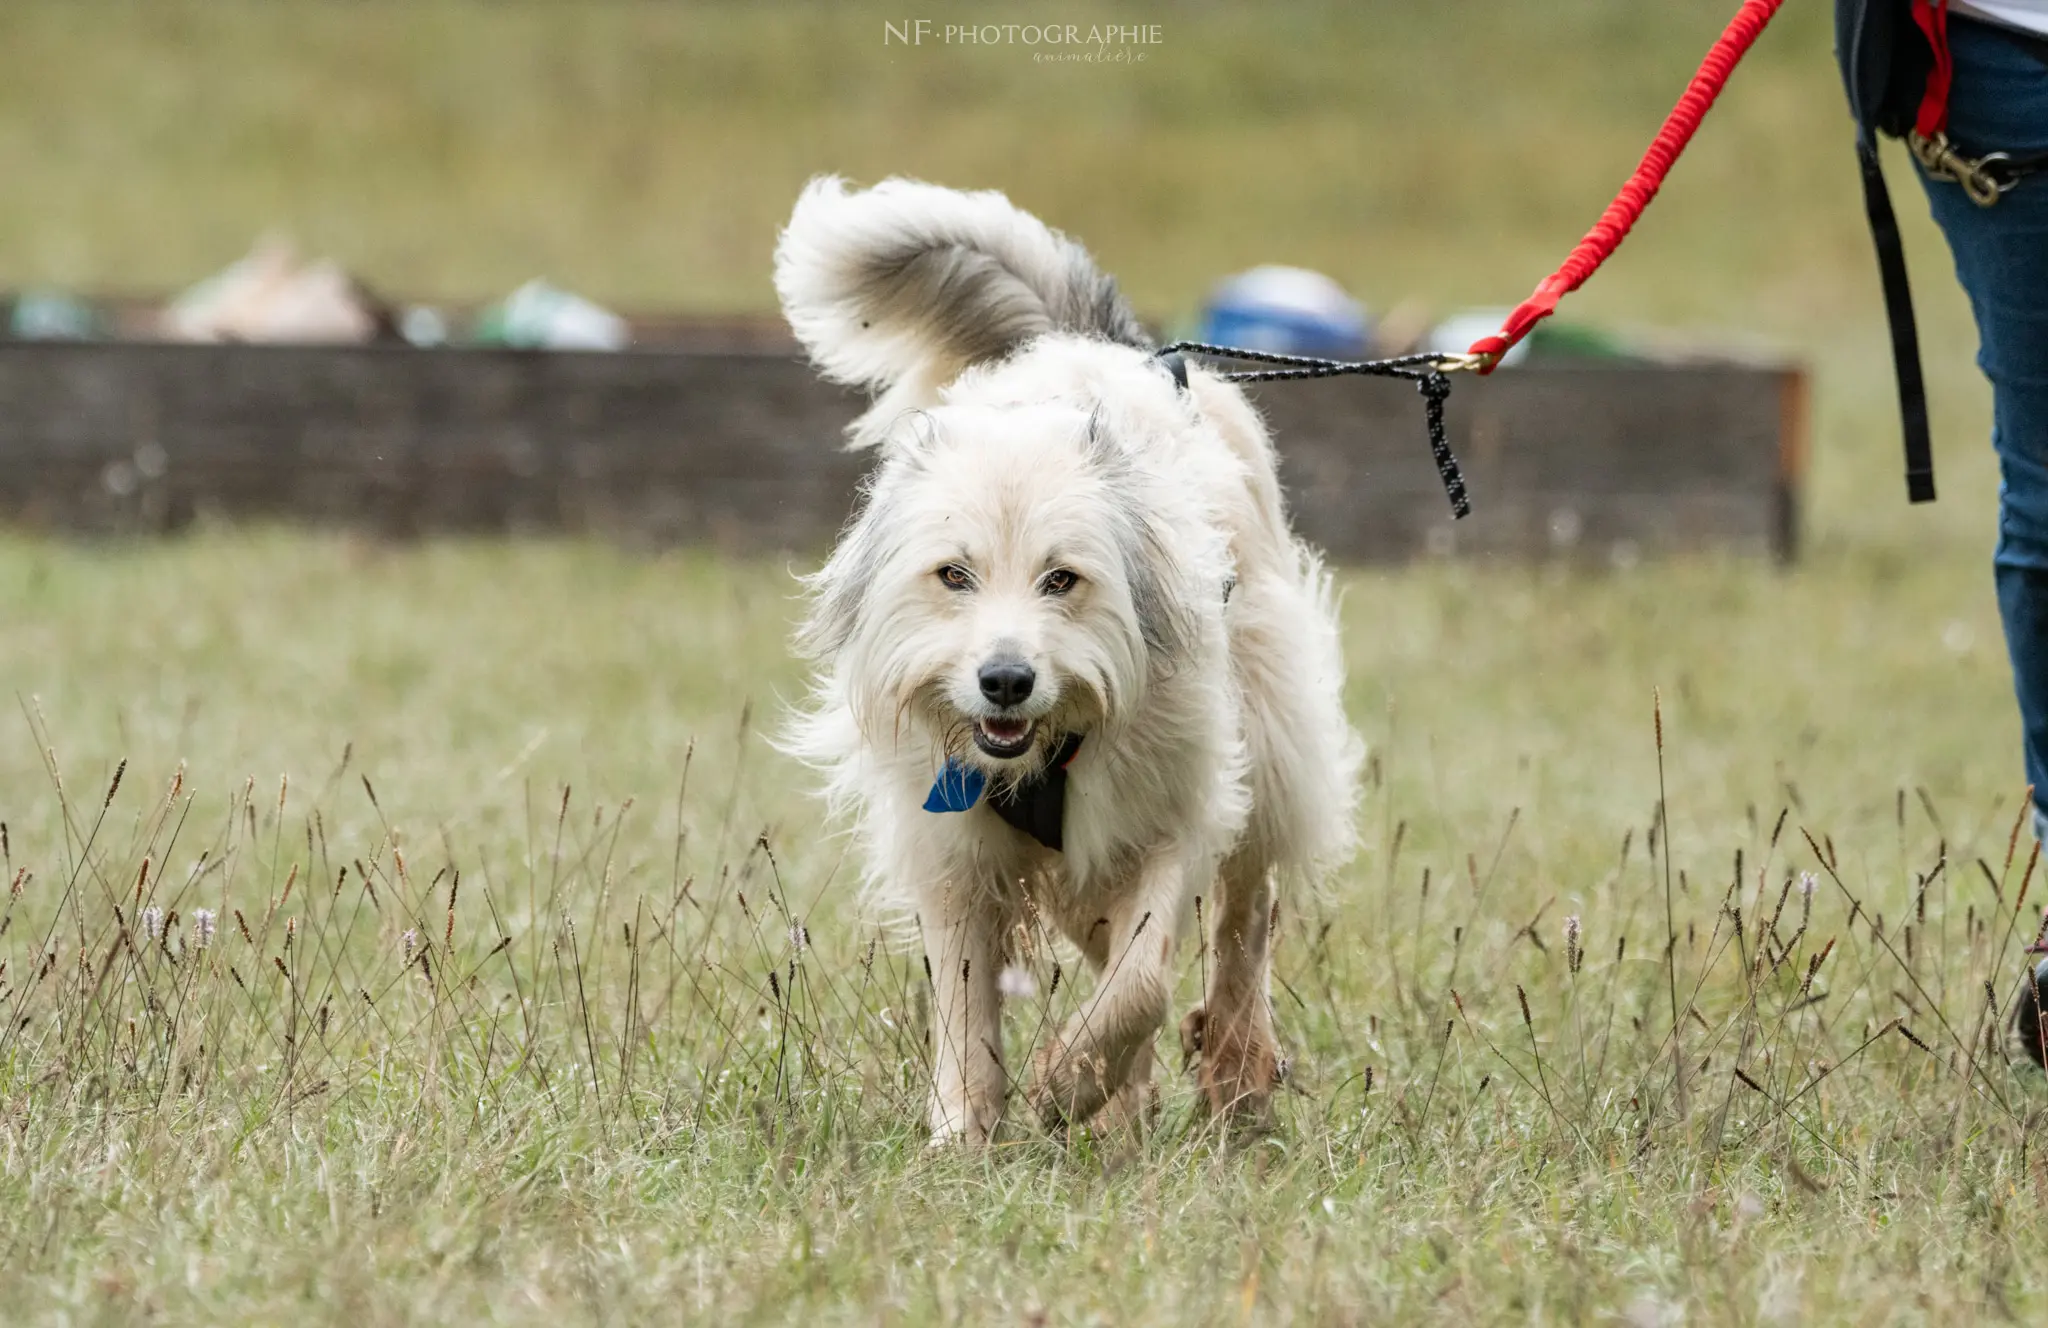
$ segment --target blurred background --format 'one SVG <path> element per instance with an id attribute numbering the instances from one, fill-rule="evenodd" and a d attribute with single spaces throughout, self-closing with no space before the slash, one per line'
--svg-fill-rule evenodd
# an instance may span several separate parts
<path id="1" fill-rule="evenodd" d="M 220 269 L 275 232 L 395 298 L 486 303 L 537 276 L 623 312 L 770 313 L 770 247 L 800 182 L 822 170 L 869 182 L 891 173 L 997 189 L 1086 241 L 1156 323 L 1189 319 L 1214 280 L 1275 261 L 1326 271 L 1377 313 L 1415 302 L 1436 313 L 1514 303 L 1561 259 L 1624 178 L 1731 10 L 1718 0 L 1640 6 L 1589 0 L 1242 6 L 1065 4 L 1045 21 L 1160 24 L 1162 40 L 1142 63 L 1101 67 L 1036 64 L 1028 48 L 888 44 L 884 25 L 913 15 L 868 4 L 527 3 L 320 4 L 163 0 L 148 4 L 38 4 L 9 5 L 0 50 L 0 287 L 167 296 Z M 1883 322 L 1823 6 L 1793 4 L 1775 21 L 1627 247 L 1562 314 L 1620 330 L 1675 329 L 1698 341 L 1796 353 L 1818 370 L 1820 388 L 1809 514 L 1818 538 L 1986 547 L 1990 468 L 1966 311 L 1902 159 L 1893 168 L 1909 230 L 1939 422 L 1944 503 L 1909 514 L 1899 500 Z M 940 27 L 987 10 L 939 4 L 915 11 Z"/>

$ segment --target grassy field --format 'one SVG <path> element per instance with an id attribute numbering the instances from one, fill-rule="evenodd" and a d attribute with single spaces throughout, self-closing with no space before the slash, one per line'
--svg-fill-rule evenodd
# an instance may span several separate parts
<path id="1" fill-rule="evenodd" d="M 2004 866 L 2014 810 L 1995 624 L 1979 605 L 1958 614 L 1945 570 L 1824 565 L 1788 579 L 1713 563 L 1602 577 L 1452 568 L 1346 578 L 1353 702 L 1376 751 L 1366 853 L 1322 899 L 1291 903 L 1279 952 L 1283 1027 L 1298 1068 L 1273 1137 L 1229 1148 L 1192 1117 L 1192 1085 L 1170 1072 L 1155 1132 L 1054 1144 L 1025 1129 L 985 1158 L 927 1154 L 919 1124 L 922 1048 L 919 957 L 859 918 L 840 850 L 755 735 L 799 682 L 782 648 L 789 584 L 780 572 L 543 544 L 388 550 L 296 535 L 214 535 L 160 547 L 0 547 L 0 589 L 14 609 L 0 659 L 25 708 L 0 756 L 10 873 L 27 871 L 3 937 L 2 1132 L 0 1302 L 55 1317 L 122 1318 L 141 1304 L 173 1320 L 774 1319 L 1314 1322 L 1407 1317 L 1573 1319 L 1611 1308 L 1723 1320 L 1946 1320 L 2039 1301 L 2044 1163 L 2024 1143 L 2048 1089 L 1982 1047 L 1983 977 L 2010 977 L 2023 860 Z M 1687 1088 L 1673 1094 L 1665 873 L 1672 896 Z M 1017 1046 L 1073 996 L 1037 958 L 1040 992 L 1008 1024 Z M 1661 685 L 1671 833 L 1652 837 L 1660 784 L 1650 689 Z M 1567 971 L 1565 915 L 1584 920 L 1584 967 Z M 1783 890 L 1796 870 L 1821 873 L 1810 907 Z M 171 914 L 169 945 L 148 938 L 147 908 Z M 1835 848 L 1839 888 L 1803 835 Z M 196 949 L 199 908 L 219 929 Z"/>
<path id="2" fill-rule="evenodd" d="M 170 543 L 80 545 L 0 537 L 0 682 L 20 714 L 0 720 L 0 1320 L 1332 1323 L 1405 1320 L 1912 1323 L 2036 1317 L 2048 1295 L 2048 1165 L 2029 1143 L 2048 1085 L 1989 1044 L 1986 990 L 2005 1003 L 2041 892 L 2018 815 L 2016 729 L 1989 587 L 1990 475 L 1966 309 L 1901 170 L 1942 436 L 1943 503 L 1903 506 L 1877 297 L 1819 5 L 1790 5 L 1628 248 L 1576 301 L 1576 315 L 1799 353 L 1819 381 L 1808 557 L 1793 571 L 1705 558 L 1612 572 L 1458 564 L 1345 574 L 1352 710 L 1374 749 L 1360 860 L 1282 919 L 1280 1017 L 1295 1071 L 1272 1136 L 1232 1143 L 1204 1126 L 1173 1063 L 1153 1130 L 1053 1142 L 1023 1127 L 984 1157 L 926 1151 L 921 958 L 858 913 L 851 866 L 765 735 L 803 681 L 787 653 L 790 569 L 541 541 L 391 547 L 307 532 L 206 530 Z M 0 19 L 0 282 L 162 289 L 221 265 L 274 224 L 397 292 L 482 297 L 539 272 L 627 307 L 765 308 L 772 228 L 814 169 L 1000 186 L 1089 241 L 1153 313 L 1184 314 L 1213 275 L 1268 258 L 1327 267 L 1374 302 L 1509 303 L 1557 260 L 1623 174 L 1730 6 L 1455 1 L 1437 6 L 1073 6 L 1052 17 L 1161 21 L 1167 44 L 1139 70 L 1045 69 L 1011 52 L 884 48 L 881 10 L 857 6 L 167 3 L 10 5 Z M 1072 957 L 1041 952 L 1011 1051 L 1074 999 Z M 1564 918 L 1581 919 L 1584 963 L 1567 962 Z"/>

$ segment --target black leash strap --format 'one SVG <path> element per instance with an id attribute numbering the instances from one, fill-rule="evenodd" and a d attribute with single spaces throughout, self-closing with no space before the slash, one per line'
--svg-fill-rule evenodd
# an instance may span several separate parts
<path id="1" fill-rule="evenodd" d="M 1416 380 L 1418 390 L 1425 399 L 1426 426 L 1432 454 L 1455 519 L 1461 519 L 1470 514 L 1470 504 L 1461 470 L 1447 440 L 1444 416 L 1445 407 L 1451 388 L 1449 378 L 1439 370 L 1434 369 Z"/>
<path id="2" fill-rule="evenodd" d="M 1164 346 L 1156 355 L 1184 392 L 1187 388 L 1184 353 L 1270 365 L 1270 369 L 1223 372 L 1218 376 L 1236 382 L 1281 381 L 1355 375 L 1399 378 L 1414 382 L 1425 401 L 1426 424 L 1431 453 L 1455 519 L 1462 519 L 1470 514 L 1470 502 L 1462 472 L 1446 437 L 1445 404 L 1452 388 L 1442 366 L 1457 357 L 1432 352 L 1372 361 L 1344 361 L 1258 351 L 1245 348 L 1184 341 Z"/>
<path id="3" fill-rule="evenodd" d="M 1892 344 L 1901 413 L 1909 502 L 1932 502 L 1936 496 L 1927 401 L 1913 306 L 1901 237 L 1874 142 L 1859 132 L 1857 150 L 1867 217 L 1877 254 Z"/>

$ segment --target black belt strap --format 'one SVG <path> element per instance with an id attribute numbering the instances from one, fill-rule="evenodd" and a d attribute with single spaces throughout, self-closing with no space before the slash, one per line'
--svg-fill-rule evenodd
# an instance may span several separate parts
<path id="1" fill-rule="evenodd" d="M 1910 288 L 1901 237 L 1874 143 L 1866 134 L 1859 134 L 1857 146 L 1867 217 L 1879 261 L 1899 393 L 1909 501 L 1916 503 L 1933 501 L 1936 495 L 1926 393 Z"/>

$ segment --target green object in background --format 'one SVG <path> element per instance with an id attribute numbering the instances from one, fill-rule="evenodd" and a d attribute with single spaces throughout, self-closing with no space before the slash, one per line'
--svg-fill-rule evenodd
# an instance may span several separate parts
<path id="1" fill-rule="evenodd" d="M 530 349 L 577 350 L 620 350 L 630 344 L 630 332 L 625 320 L 589 300 L 536 279 L 521 286 L 504 300 L 484 310 L 471 330 L 471 339 L 478 344 Z"/>
<path id="2" fill-rule="evenodd" d="M 1553 318 L 1539 323 L 1530 331 L 1527 339 L 1533 356 L 1603 359 L 1628 359 L 1630 352 L 1622 339 L 1610 331 L 1590 324 L 1557 320 Z"/>
<path id="3" fill-rule="evenodd" d="M 64 292 L 45 289 L 29 289 L 20 293 L 13 302 L 8 319 L 8 335 L 14 339 L 30 341 L 85 341 L 99 339 L 104 333 L 104 324 L 97 310 L 86 302 Z"/>

